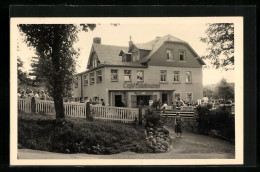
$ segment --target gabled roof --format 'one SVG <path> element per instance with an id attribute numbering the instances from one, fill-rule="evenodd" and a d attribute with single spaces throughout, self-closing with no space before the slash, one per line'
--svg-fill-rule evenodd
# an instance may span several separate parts
<path id="1" fill-rule="evenodd" d="M 184 41 L 169 34 L 168 35 L 161 37 L 156 38 L 156 39 L 146 43 L 138 44 L 134 44 L 138 49 L 145 50 L 150 50 L 150 52 L 143 58 L 139 60 L 142 62 L 147 62 L 154 53 L 158 51 L 158 50 L 163 44 L 168 42 L 171 43 L 178 43 L 185 44 L 191 51 L 194 55 L 198 57 L 198 55 L 188 43 Z"/>
<path id="2" fill-rule="evenodd" d="M 95 52 L 96 53 L 101 64 L 102 65 L 114 65 L 131 66 L 142 67 L 143 65 L 138 62 L 122 62 L 122 57 L 120 56 L 119 55 L 121 51 L 127 53 L 128 51 L 128 47 L 118 46 L 109 45 L 99 44 L 93 43 L 92 46 L 92 52 Z M 92 53 L 89 55 L 91 56 Z"/>
<path id="3" fill-rule="evenodd" d="M 169 34 L 168 35 L 161 37 L 159 37 L 154 40 L 150 41 L 146 43 L 142 43 L 134 44 L 138 49 L 149 50 L 157 51 L 157 50 L 165 41 L 169 41 L 182 43 L 186 43 L 186 42 Z"/>

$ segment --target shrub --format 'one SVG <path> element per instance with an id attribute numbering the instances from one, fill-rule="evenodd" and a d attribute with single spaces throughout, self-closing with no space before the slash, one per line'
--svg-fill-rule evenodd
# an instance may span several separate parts
<path id="1" fill-rule="evenodd" d="M 208 106 L 199 106 L 196 108 L 195 117 L 195 118 L 198 124 L 198 132 L 201 134 L 206 134 L 211 130 L 212 126 L 210 122 L 211 122 L 211 116 L 210 107 Z"/>
<path id="2" fill-rule="evenodd" d="M 145 121 L 145 125 L 146 129 L 148 127 L 152 127 L 159 128 L 163 126 L 164 124 L 164 122 L 161 116 L 158 114 L 157 113 L 155 110 L 148 108 L 146 110 L 145 118 L 144 116 Z"/>
<path id="3" fill-rule="evenodd" d="M 105 154 L 117 153 L 125 151 L 145 152 L 149 152 L 151 151 L 147 144 L 145 139 L 146 137 L 143 126 L 134 126 L 130 124 L 117 123 L 113 122 L 97 120 L 89 121 L 76 118 L 71 118 L 67 117 L 66 120 L 62 120 L 56 121 L 54 116 L 44 115 L 19 114 L 18 129 L 18 143 L 20 147 L 62 153 L 74 153 L 78 152 L 82 153 Z"/>
<path id="4" fill-rule="evenodd" d="M 235 137 L 235 126 L 234 117 L 226 107 L 220 107 L 215 110 L 210 110 L 210 106 L 198 106 L 196 109 L 195 118 L 198 124 L 198 133 L 208 135 L 209 131 L 216 130 L 220 136 L 233 140 Z"/>

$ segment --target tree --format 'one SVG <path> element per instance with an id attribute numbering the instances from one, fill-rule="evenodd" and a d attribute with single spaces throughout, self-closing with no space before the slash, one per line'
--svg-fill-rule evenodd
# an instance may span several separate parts
<path id="1" fill-rule="evenodd" d="M 78 25 L 70 24 L 19 24 L 18 26 L 20 30 L 25 36 L 25 41 L 27 45 L 35 48 L 38 59 L 35 66 L 37 73 L 44 81 L 48 90 L 49 94 L 53 97 L 54 101 L 56 115 L 56 119 L 64 119 L 63 96 L 71 89 L 71 85 L 73 80 L 73 75 L 75 72 L 75 58 L 77 58 L 79 54 L 73 47 L 73 45 L 78 39 L 77 34 L 80 30 L 87 31 L 92 30 L 97 26 L 94 24 L 82 24 Z"/>
<path id="2" fill-rule="evenodd" d="M 17 63 L 17 68 L 18 80 L 18 84 L 24 85 L 22 84 L 28 84 L 28 80 L 26 72 L 24 72 L 20 69 L 23 67 L 23 63 L 19 57 L 18 56 Z"/>
<path id="3" fill-rule="evenodd" d="M 234 87 L 233 87 L 227 83 L 225 79 L 224 78 L 222 79 L 221 80 L 217 87 L 217 91 L 218 97 L 223 99 L 226 100 L 230 99 L 234 99 Z"/>
<path id="4" fill-rule="evenodd" d="M 214 68 L 219 69 L 217 68 L 222 68 L 226 70 L 229 70 L 234 69 L 234 24 L 232 23 L 214 23 L 212 24 L 208 24 L 207 23 L 208 27 L 205 32 L 206 36 L 207 37 L 204 37 L 200 38 L 202 42 L 207 44 L 207 48 L 208 54 L 203 56 L 202 55 L 202 59 L 206 59 L 210 60 Z"/>

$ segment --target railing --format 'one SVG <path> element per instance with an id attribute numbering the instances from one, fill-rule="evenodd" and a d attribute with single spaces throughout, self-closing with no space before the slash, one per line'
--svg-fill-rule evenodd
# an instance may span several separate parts
<path id="1" fill-rule="evenodd" d="M 36 103 L 35 109 L 35 113 L 42 113 L 46 114 L 55 115 L 55 110 L 54 103 L 53 101 L 37 100 L 36 99 L 35 105 Z"/>
<path id="2" fill-rule="evenodd" d="M 64 103 L 66 102 L 62 103 L 64 104 L 65 115 L 69 116 L 74 117 L 86 118 L 86 104 L 84 103 L 66 103 L 68 102 Z"/>
<path id="3" fill-rule="evenodd" d="M 95 119 L 100 119 L 110 121 L 118 121 L 126 123 L 132 123 L 136 118 L 137 117 L 138 118 L 139 113 L 139 109 L 137 108 L 125 108 L 115 107 L 96 105 L 90 105 L 90 110 L 92 114 Z M 36 106 L 32 105 L 31 100 L 27 99 L 18 99 L 18 110 L 22 111 L 26 113 L 30 113 L 35 112 L 36 114 L 40 114 L 40 113 L 44 114 L 55 115 L 55 108 L 54 103 L 53 101 L 37 100 L 35 101 L 35 105 Z M 86 118 L 87 110 L 86 104 L 84 103 L 73 103 L 63 102 L 64 108 L 64 112 L 66 116 L 82 118 Z"/>
<path id="4" fill-rule="evenodd" d="M 95 119 L 101 119 L 109 121 L 118 121 L 126 123 L 131 123 L 136 119 L 134 118 L 138 118 L 139 110 L 138 108 L 127 108 L 115 107 L 105 106 L 95 105 L 91 105 L 90 108 L 92 114 Z"/>
<path id="5" fill-rule="evenodd" d="M 31 101 L 30 100 L 22 99 L 18 99 L 18 110 L 20 110 L 26 113 L 30 113 L 31 111 Z"/>

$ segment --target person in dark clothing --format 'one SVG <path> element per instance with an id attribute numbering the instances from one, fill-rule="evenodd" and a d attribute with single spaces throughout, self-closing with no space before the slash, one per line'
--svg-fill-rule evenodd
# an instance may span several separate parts
<path id="1" fill-rule="evenodd" d="M 121 102 L 121 107 L 125 107 L 124 98 Z"/>
<path id="2" fill-rule="evenodd" d="M 175 132 L 177 135 L 177 137 L 183 137 L 182 134 L 182 119 L 179 112 L 178 114 L 177 112 L 177 115 L 175 119 Z"/>
<path id="3" fill-rule="evenodd" d="M 105 103 L 103 99 L 101 99 L 102 106 L 105 106 Z"/>
<path id="4" fill-rule="evenodd" d="M 31 100 L 31 108 L 34 115 L 36 112 L 36 104 L 35 97 L 32 97 Z"/>

